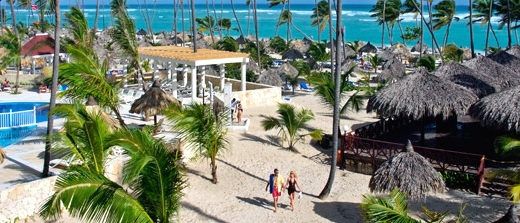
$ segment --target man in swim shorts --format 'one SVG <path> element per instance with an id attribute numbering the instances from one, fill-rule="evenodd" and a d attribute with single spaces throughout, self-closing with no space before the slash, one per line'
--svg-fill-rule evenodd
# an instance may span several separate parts
<path id="1" fill-rule="evenodd" d="M 274 200 L 274 212 L 277 212 L 278 206 L 278 199 L 281 195 L 285 188 L 283 186 L 285 182 L 284 177 L 278 174 L 279 173 L 278 169 L 274 169 L 274 174 L 271 174 L 268 182 L 266 186 L 266 192 L 269 186 L 269 191 L 272 195 Z"/>

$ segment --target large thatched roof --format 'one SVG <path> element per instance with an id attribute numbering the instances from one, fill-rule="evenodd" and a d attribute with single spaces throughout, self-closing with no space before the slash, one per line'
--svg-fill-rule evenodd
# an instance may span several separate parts
<path id="1" fill-rule="evenodd" d="M 377 79 L 380 81 L 385 81 L 391 78 L 395 80 L 402 78 L 405 75 L 406 69 L 405 65 L 399 60 L 395 58 L 393 58 L 383 63 L 382 68 L 382 70 L 380 74 L 378 74 Z"/>
<path id="2" fill-rule="evenodd" d="M 388 117 L 396 116 L 412 118 L 414 120 L 419 120 L 424 117 L 434 117 L 440 115 L 446 119 L 454 114 L 459 115 L 465 115 L 470 105 L 477 101 L 477 96 L 468 90 L 460 86 L 431 74 L 422 68 L 418 68 L 414 73 L 406 76 L 402 79 L 385 87 L 369 99 L 367 109 L 368 112 L 376 110 L 378 114 Z"/>
<path id="3" fill-rule="evenodd" d="M 366 53 L 377 53 L 377 48 L 369 42 L 368 43 L 359 49 L 358 52 L 361 53 L 365 52 Z"/>
<path id="4" fill-rule="evenodd" d="M 512 46 L 510 49 L 509 48 L 506 52 L 510 54 L 519 58 L 520 58 L 520 45 L 514 45 L 516 46 Z"/>
<path id="5" fill-rule="evenodd" d="M 491 127 L 493 128 L 511 131 L 515 131 L 516 133 L 520 133 L 520 85 L 485 97 L 481 99 L 470 107 L 469 111 L 471 116 L 478 118 L 483 126 Z"/>
<path id="6" fill-rule="evenodd" d="M 304 57 L 303 53 L 296 49 L 289 49 L 282 55 L 282 59 L 288 59 L 292 60 L 297 59 L 302 59 Z"/>
<path id="7" fill-rule="evenodd" d="M 453 82 L 457 84 L 467 88 L 473 92 L 481 98 L 485 96 L 496 92 L 495 87 L 499 85 L 497 81 L 488 76 L 467 67 L 461 64 L 456 62 L 450 61 L 439 67 L 434 73 L 436 75 L 442 78 Z"/>
<path id="8" fill-rule="evenodd" d="M 507 67 L 520 74 L 520 65 L 519 67 L 520 62 L 520 58 L 517 57 L 504 51 L 500 51 L 500 52 L 489 55 L 488 57 L 493 60 Z"/>
<path id="9" fill-rule="evenodd" d="M 378 168 L 370 179 L 369 186 L 372 192 L 380 193 L 381 192 L 389 192 L 397 188 L 402 192 L 406 193 L 408 199 L 415 200 L 424 200 L 427 194 L 433 192 L 443 193 L 445 190 L 445 183 L 432 165 L 423 157 L 414 151 L 409 139 L 404 149 L 401 153 L 396 154 L 386 161 Z"/>
<path id="10" fill-rule="evenodd" d="M 514 204 L 511 204 L 506 214 L 501 218 L 496 221 L 492 222 L 495 223 L 516 223 L 520 222 L 520 220 L 517 214 L 516 208 Z"/>
<path id="11" fill-rule="evenodd" d="M 90 96 L 85 104 L 85 110 L 91 115 L 99 115 L 102 119 L 106 121 L 107 124 L 111 127 L 115 128 L 119 128 L 120 126 L 119 121 L 112 116 L 108 114 L 100 108 L 98 104 L 95 100 L 93 96 Z"/>
<path id="12" fill-rule="evenodd" d="M 272 72 L 272 70 L 265 70 L 267 71 L 263 71 L 259 76 L 256 81 L 258 83 L 265 84 L 273 86 L 282 86 L 283 82 L 282 78 L 281 78 L 279 73 L 275 72 Z"/>
<path id="13" fill-rule="evenodd" d="M 497 84 L 499 89 L 495 90 L 500 91 L 512 87 L 520 85 L 520 74 L 519 74 L 487 57 L 483 56 L 480 56 L 464 62 L 463 65 L 464 65 L 483 74 L 487 75 L 492 78 L 496 80 L 501 80 Z"/>
<path id="14" fill-rule="evenodd" d="M 159 82 L 155 81 L 150 89 L 147 90 L 144 95 L 134 101 L 131 106 L 130 113 L 144 113 L 148 115 L 153 115 L 155 116 L 161 113 L 162 109 L 173 103 L 181 104 L 182 103 L 170 95 L 159 86 L 161 86 Z"/>

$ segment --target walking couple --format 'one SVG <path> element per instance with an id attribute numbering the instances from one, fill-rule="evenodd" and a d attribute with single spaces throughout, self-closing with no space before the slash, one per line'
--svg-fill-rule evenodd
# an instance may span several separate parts
<path id="1" fill-rule="evenodd" d="M 278 199 L 285 190 L 287 188 L 290 199 L 291 210 L 294 211 L 294 200 L 296 192 L 296 186 L 301 194 L 301 188 L 297 180 L 297 176 L 294 171 L 290 171 L 289 177 L 286 182 L 283 177 L 284 176 L 279 175 L 278 169 L 274 169 L 274 173 L 270 175 L 269 180 L 266 186 L 266 192 L 269 187 L 269 191 L 272 195 L 274 200 L 274 212 L 277 212 L 278 208 Z"/>

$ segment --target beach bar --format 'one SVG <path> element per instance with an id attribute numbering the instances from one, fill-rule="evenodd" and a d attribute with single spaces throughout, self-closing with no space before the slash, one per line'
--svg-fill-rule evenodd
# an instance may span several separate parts
<path id="1" fill-rule="evenodd" d="M 165 62 L 172 65 L 168 67 L 168 73 L 175 76 L 172 81 L 176 82 L 176 68 L 182 65 L 182 69 L 184 80 L 184 85 L 187 84 L 188 65 L 191 69 L 191 89 L 194 91 L 198 88 L 197 71 L 200 70 L 201 77 L 200 81 L 201 86 L 205 89 L 205 66 L 214 65 L 218 65 L 220 68 L 220 89 L 224 89 L 225 79 L 225 64 L 234 63 L 241 63 L 241 91 L 246 91 L 246 65 L 249 61 L 249 54 L 243 53 L 206 49 L 199 49 L 195 52 L 192 48 L 173 46 L 159 46 L 155 47 L 139 47 L 138 51 L 142 59 L 149 59 L 154 61 L 154 65 L 160 62 Z M 195 92 L 191 96 L 194 101 L 198 95 Z M 154 69 L 154 79 L 156 79 L 155 74 L 157 74 L 155 67 Z M 175 82 L 173 86 L 177 86 Z M 138 81 L 141 83 L 141 79 Z"/>

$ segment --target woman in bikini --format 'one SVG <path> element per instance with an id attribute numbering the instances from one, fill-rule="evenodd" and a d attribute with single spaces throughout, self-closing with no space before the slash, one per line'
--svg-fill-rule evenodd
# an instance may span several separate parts
<path id="1" fill-rule="evenodd" d="M 288 189 L 288 193 L 290 198 L 290 202 L 291 210 L 294 211 L 294 200 L 296 192 L 296 185 L 301 193 L 302 190 L 297 181 L 297 176 L 295 172 L 294 171 L 290 171 L 290 175 L 288 179 L 287 180 L 285 187 Z"/>

